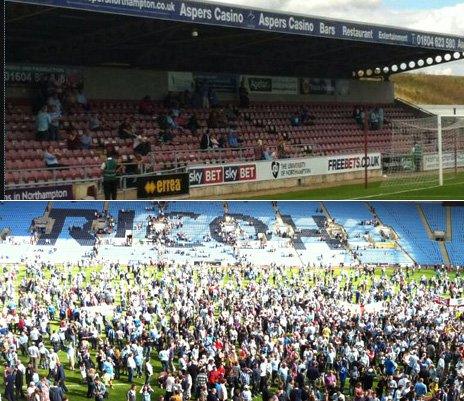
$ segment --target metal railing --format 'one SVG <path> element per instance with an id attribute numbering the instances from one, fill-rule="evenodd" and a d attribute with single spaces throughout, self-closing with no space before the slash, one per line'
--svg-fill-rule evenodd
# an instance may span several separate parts
<path id="1" fill-rule="evenodd" d="M 137 164 L 137 173 L 120 175 L 122 189 L 128 187 L 127 181 L 150 175 L 159 175 L 187 171 L 189 166 L 208 165 L 206 164 L 216 165 L 232 163 L 248 162 L 262 160 L 260 156 L 256 154 L 256 148 L 251 147 L 243 148 L 221 148 L 202 150 L 198 149 L 190 150 L 180 150 L 175 152 L 174 161 L 165 161 L 162 169 L 156 169 L 162 161 L 155 152 L 149 155 L 150 161 Z M 45 187 L 63 184 L 69 184 L 101 181 L 101 177 L 94 175 L 94 168 L 100 168 L 101 163 L 82 165 L 69 165 L 52 168 L 47 167 L 27 169 L 9 169 L 4 172 L 8 174 L 15 174 L 19 183 L 6 182 L 6 189 L 23 188 L 31 188 L 39 186 Z M 287 155 L 276 155 L 278 159 L 289 158 L 302 158 L 324 156 L 327 152 L 314 150 L 314 144 L 300 144 L 298 145 L 286 145 Z M 362 151 L 361 147 L 355 148 L 333 149 L 329 152 L 344 153 L 358 153 Z M 76 170 L 80 170 L 78 176 L 73 178 L 63 172 Z M 29 181 L 33 172 L 37 173 L 38 181 Z M 122 164 L 125 168 L 129 166 L 133 167 L 136 163 L 123 162 Z M 277 152 L 277 146 L 268 146 L 271 152 Z M 199 158 L 190 157 L 194 154 L 200 154 L 205 156 Z M 51 178 L 49 174 L 44 175 L 45 172 L 51 172 Z M 232 154 L 232 158 L 228 157 Z"/>

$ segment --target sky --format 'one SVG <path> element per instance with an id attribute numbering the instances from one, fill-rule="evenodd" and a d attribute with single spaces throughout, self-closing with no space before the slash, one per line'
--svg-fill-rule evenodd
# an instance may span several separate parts
<path id="1" fill-rule="evenodd" d="M 237 5 L 242 5 L 285 12 L 293 12 L 312 15 L 389 25 L 405 28 L 464 36 L 464 0 L 459 0 L 206 0 L 210 2 L 230 3 Z M 437 66 L 423 69 L 418 71 L 430 74 L 453 75 L 464 75 L 464 60 L 448 63 Z"/>

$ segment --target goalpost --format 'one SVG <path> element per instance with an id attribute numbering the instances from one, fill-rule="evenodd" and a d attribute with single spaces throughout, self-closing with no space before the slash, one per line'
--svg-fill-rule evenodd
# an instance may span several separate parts
<path id="1" fill-rule="evenodd" d="M 464 116 L 454 116 L 441 115 L 422 118 L 391 120 L 392 129 L 390 145 L 390 150 L 384 154 L 383 163 L 383 178 L 382 186 L 394 186 L 404 190 L 411 189 L 431 188 L 437 186 L 443 186 L 446 181 L 456 179 L 464 168 Z"/>

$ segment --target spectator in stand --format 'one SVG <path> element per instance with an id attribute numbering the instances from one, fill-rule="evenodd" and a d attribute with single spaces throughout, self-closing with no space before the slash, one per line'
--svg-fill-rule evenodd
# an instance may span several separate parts
<path id="1" fill-rule="evenodd" d="M 266 146 L 263 151 L 261 157 L 262 160 L 274 160 L 276 157 L 276 153 L 272 151 L 271 150 L 268 146 Z"/>
<path id="2" fill-rule="evenodd" d="M 231 127 L 228 132 L 227 141 L 228 145 L 233 148 L 237 148 L 241 145 L 239 145 L 239 141 L 236 130 L 232 127 Z"/>
<path id="3" fill-rule="evenodd" d="M 186 114 L 180 109 L 175 109 L 177 110 L 173 110 L 176 114 L 175 113 L 174 121 L 179 129 L 183 130 L 183 129 L 187 124 L 189 120 Z"/>
<path id="4" fill-rule="evenodd" d="M 139 114 L 146 115 L 153 115 L 154 113 L 154 105 L 149 95 L 147 95 L 139 102 L 138 109 Z"/>
<path id="5" fill-rule="evenodd" d="M 124 139 L 134 138 L 135 134 L 135 128 L 132 123 L 130 119 L 131 118 L 126 118 L 120 126 L 118 132 L 118 134 L 119 138 Z"/>
<path id="6" fill-rule="evenodd" d="M 214 149 L 216 149 L 220 147 L 220 145 L 219 141 L 214 134 L 212 134 L 210 140 L 210 147 Z"/>
<path id="7" fill-rule="evenodd" d="M 67 148 L 71 150 L 76 150 L 81 148 L 81 143 L 78 130 L 73 127 L 74 126 L 69 126 L 67 129 L 67 136 L 66 140 L 67 144 Z"/>
<path id="8" fill-rule="evenodd" d="M 191 115 L 186 125 L 186 128 L 190 130 L 191 132 L 195 134 L 199 127 L 198 118 L 197 120 L 197 116 L 195 113 Z"/>
<path id="9" fill-rule="evenodd" d="M 308 107 L 304 106 L 301 111 L 300 116 L 300 120 L 302 125 L 310 125 L 314 124 L 315 118 L 315 116 L 311 115 L 309 111 Z"/>
<path id="10" fill-rule="evenodd" d="M 167 128 L 170 129 L 178 129 L 180 128 L 176 122 L 175 120 L 178 115 L 176 115 L 176 111 L 172 110 L 167 116 L 166 114 L 166 120 Z"/>
<path id="11" fill-rule="evenodd" d="M 44 151 L 43 158 L 44 162 L 47 168 L 56 168 L 63 167 L 59 164 L 58 160 L 58 157 L 62 155 L 60 153 L 58 150 L 54 150 L 52 146 L 50 146 Z"/>
<path id="12" fill-rule="evenodd" d="M 211 139 L 210 135 L 209 130 L 206 130 L 203 134 L 200 140 L 200 149 L 205 150 L 209 149 L 211 146 Z"/>
<path id="13" fill-rule="evenodd" d="M 77 91 L 76 98 L 76 102 L 83 107 L 84 110 L 89 110 L 90 108 L 90 104 L 89 104 L 85 94 L 84 94 L 82 86 L 79 86 Z"/>
<path id="14" fill-rule="evenodd" d="M 134 154 L 137 154 L 143 156 L 147 155 L 151 150 L 151 145 L 147 137 L 146 137 L 139 135 L 134 139 L 133 146 Z"/>
<path id="15" fill-rule="evenodd" d="M 375 109 L 371 111 L 369 115 L 369 125 L 371 130 L 378 130 L 379 128 L 379 117 L 377 113 L 377 109 Z"/>
<path id="16" fill-rule="evenodd" d="M 60 112 L 62 111 L 62 105 L 57 93 L 55 91 L 47 100 L 47 104 L 50 108 L 52 111 L 56 105 L 57 110 Z"/>
<path id="17" fill-rule="evenodd" d="M 89 119 L 89 129 L 92 131 L 98 131 L 102 129 L 100 120 L 98 114 L 92 114 Z"/>
<path id="18" fill-rule="evenodd" d="M 287 138 L 284 135 L 284 137 L 280 139 L 278 144 L 277 153 L 279 159 L 287 158 L 288 156 Z"/>
<path id="19" fill-rule="evenodd" d="M 101 165 L 101 169 L 103 174 L 103 185 L 105 200 L 117 200 L 118 179 L 118 175 L 120 172 L 122 167 L 118 163 L 116 154 L 110 150 L 107 154 L 106 161 Z"/>
<path id="20" fill-rule="evenodd" d="M 226 148 L 227 146 L 227 138 L 225 134 L 220 133 L 217 135 L 219 135 L 217 139 L 218 143 L 218 147 L 221 148 Z"/>
<path id="21" fill-rule="evenodd" d="M 290 122 L 293 127 L 297 127 L 301 125 L 300 115 L 297 113 L 295 113 L 291 116 L 290 121 Z"/>
<path id="22" fill-rule="evenodd" d="M 249 98 L 249 94 L 247 89 L 245 85 L 245 80 L 243 79 L 239 88 L 239 97 L 240 107 L 243 108 L 249 108 L 250 101 Z"/>
<path id="23" fill-rule="evenodd" d="M 356 122 L 360 128 L 364 128 L 364 126 L 365 112 L 363 108 L 359 106 L 354 107 L 353 116 Z"/>
<path id="24" fill-rule="evenodd" d="M 261 139 L 260 138 L 257 142 L 257 146 L 254 148 L 255 158 L 257 160 L 262 160 L 265 148 Z"/>
<path id="25" fill-rule="evenodd" d="M 51 141 L 55 141 L 59 140 L 58 134 L 59 132 L 60 126 L 60 122 L 62 115 L 62 114 L 58 106 L 54 105 L 53 107 L 52 105 L 52 111 L 50 114 L 50 120 L 49 131 L 49 140 Z"/>
<path id="26" fill-rule="evenodd" d="M 49 135 L 49 130 L 51 122 L 51 118 L 49 113 L 48 112 L 48 106 L 44 105 L 39 111 L 36 117 L 36 127 L 37 125 L 36 139 L 39 141 L 47 140 Z"/>
<path id="27" fill-rule="evenodd" d="M 90 131 L 84 131 L 80 137 L 80 142 L 83 149 L 91 149 L 92 145 L 92 137 Z"/>
<path id="28" fill-rule="evenodd" d="M 379 129 L 382 129 L 385 121 L 384 118 L 384 109 L 381 107 L 377 107 L 376 110 L 378 116 L 379 124 Z"/>

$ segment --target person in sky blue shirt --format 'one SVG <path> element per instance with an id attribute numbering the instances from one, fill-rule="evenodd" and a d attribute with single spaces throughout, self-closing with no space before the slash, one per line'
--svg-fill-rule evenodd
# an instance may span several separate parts
<path id="1" fill-rule="evenodd" d="M 37 126 L 36 139 L 39 141 L 43 141 L 48 139 L 49 135 L 49 130 L 51 122 L 51 117 L 49 113 L 48 114 L 48 109 L 47 105 L 44 105 L 39 111 L 36 117 L 36 128 Z"/>
<path id="2" fill-rule="evenodd" d="M 394 375 L 394 372 L 395 374 L 397 368 L 397 364 L 390 358 L 386 358 L 384 363 L 385 371 L 386 375 Z"/>
<path id="3" fill-rule="evenodd" d="M 417 397 L 422 397 L 426 395 L 427 393 L 427 387 L 424 383 L 422 378 L 420 378 L 414 387 L 414 391 L 415 391 Z"/>

